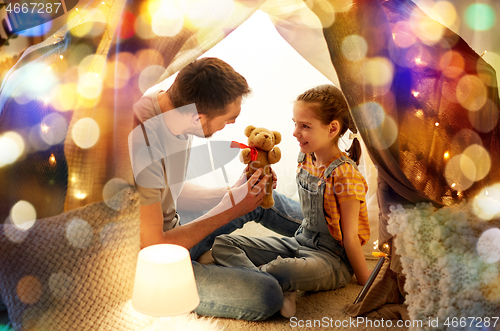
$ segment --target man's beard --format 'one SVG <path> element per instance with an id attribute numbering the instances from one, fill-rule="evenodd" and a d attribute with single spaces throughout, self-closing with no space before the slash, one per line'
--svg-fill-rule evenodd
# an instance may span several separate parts
<path id="1" fill-rule="evenodd" d="M 210 138 L 215 132 L 214 133 L 211 127 L 210 122 L 210 121 L 205 122 L 200 129 L 200 127 L 198 127 L 189 134 L 202 138 Z"/>

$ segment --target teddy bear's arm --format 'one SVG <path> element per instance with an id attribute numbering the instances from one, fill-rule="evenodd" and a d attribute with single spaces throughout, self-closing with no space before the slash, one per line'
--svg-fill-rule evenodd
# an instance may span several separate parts
<path id="1" fill-rule="evenodd" d="M 251 152 L 250 148 L 247 148 L 243 149 L 240 155 L 240 159 L 244 164 L 248 164 L 251 160 L 250 152 Z"/>
<path id="2" fill-rule="evenodd" d="M 281 150 L 279 149 L 280 148 L 276 146 L 269 152 L 268 156 L 268 160 L 270 164 L 274 164 L 278 162 L 281 158 Z"/>

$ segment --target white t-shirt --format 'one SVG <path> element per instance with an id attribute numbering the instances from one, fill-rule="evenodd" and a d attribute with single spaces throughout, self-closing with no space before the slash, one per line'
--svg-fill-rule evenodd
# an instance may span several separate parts
<path id="1" fill-rule="evenodd" d="M 156 91 L 144 95 L 134 106 L 134 111 L 137 123 L 129 140 L 130 152 L 133 157 L 132 162 L 135 180 L 135 186 L 141 197 L 141 205 L 149 205 L 161 201 L 164 219 L 164 231 L 171 228 L 179 221 L 176 212 L 176 201 L 184 185 L 189 159 L 192 140 L 192 135 L 175 136 L 169 130 L 166 124 L 158 102 L 158 93 L 163 91 Z M 133 139 L 131 147 L 131 139 Z"/>

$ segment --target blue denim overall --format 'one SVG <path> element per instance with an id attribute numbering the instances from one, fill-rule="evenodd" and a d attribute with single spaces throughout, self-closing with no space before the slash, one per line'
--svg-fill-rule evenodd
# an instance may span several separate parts
<path id="1" fill-rule="evenodd" d="M 284 291 L 320 291 L 329 290 L 345 286 L 352 279 L 353 272 L 344 249 L 331 235 L 328 229 L 323 206 L 324 200 L 325 180 L 309 174 L 307 170 L 300 168 L 296 177 L 303 216 L 303 221 L 293 238 L 287 237 L 279 238 L 275 237 L 257 238 L 234 235 L 226 235 L 217 237 L 212 250 L 212 255 L 217 263 L 225 266 L 242 267 L 263 271 L 272 275 L 278 280 Z M 332 174 L 335 168 L 347 162 L 356 166 L 352 160 L 343 156 L 331 163 L 324 173 L 324 178 L 328 179 Z M 298 158 L 299 164 L 305 161 L 305 155 L 301 153 Z"/>

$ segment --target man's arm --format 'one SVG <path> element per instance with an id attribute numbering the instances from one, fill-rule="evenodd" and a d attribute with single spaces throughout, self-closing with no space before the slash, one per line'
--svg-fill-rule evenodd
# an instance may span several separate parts
<path id="1" fill-rule="evenodd" d="M 340 202 L 340 220 L 344 247 L 350 263 L 353 268 L 358 284 L 363 285 L 366 283 L 370 274 L 367 265 L 365 257 L 358 236 L 358 225 L 360 205 L 360 201 L 356 199 Z"/>
<path id="2" fill-rule="evenodd" d="M 193 221 L 165 232 L 163 230 L 163 216 L 160 202 L 151 205 L 141 206 L 140 213 L 141 248 L 156 244 L 167 243 L 180 245 L 188 249 L 190 249 L 211 233 L 220 227 L 228 223 L 232 220 L 245 214 L 255 209 L 262 201 L 265 193 L 264 187 L 269 177 L 265 177 L 257 183 L 259 177 L 263 169 L 259 169 L 247 182 L 243 175 L 238 182 L 232 187 L 230 192 L 226 193 L 221 202 L 211 209 L 208 213 Z"/>
<path id="3" fill-rule="evenodd" d="M 197 212 L 209 210 L 215 207 L 222 199 L 227 192 L 227 188 L 208 188 L 197 185 L 192 183 L 186 182 L 177 200 L 177 205 L 178 209 L 183 210 L 187 210 Z"/>

